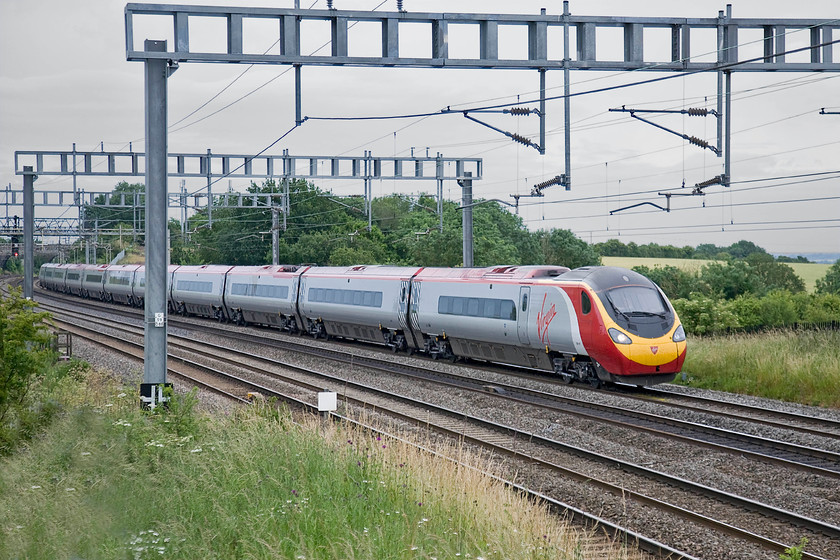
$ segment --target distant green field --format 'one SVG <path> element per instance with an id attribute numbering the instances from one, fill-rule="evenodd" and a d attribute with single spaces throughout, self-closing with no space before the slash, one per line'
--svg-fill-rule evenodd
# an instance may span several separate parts
<path id="1" fill-rule="evenodd" d="M 603 265 L 631 268 L 638 266 L 654 267 L 659 266 L 673 266 L 690 271 L 697 271 L 704 265 L 712 261 L 704 260 L 660 258 L 622 257 L 602 257 Z M 788 263 L 803 280 L 808 291 L 814 292 L 816 281 L 824 276 L 831 265 L 827 264 L 795 263 Z"/>

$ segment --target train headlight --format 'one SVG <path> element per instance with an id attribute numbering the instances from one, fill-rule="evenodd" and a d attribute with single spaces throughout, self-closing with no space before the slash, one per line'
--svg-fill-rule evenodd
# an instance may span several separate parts
<path id="1" fill-rule="evenodd" d="M 610 336 L 615 343 L 620 344 L 627 345 L 632 343 L 631 339 L 628 336 L 617 329 L 613 328 L 609 328 L 608 332 Z"/>
<path id="2" fill-rule="evenodd" d="M 673 342 L 681 342 L 686 340 L 686 336 L 685 331 L 681 324 L 675 331 L 672 338 Z"/>

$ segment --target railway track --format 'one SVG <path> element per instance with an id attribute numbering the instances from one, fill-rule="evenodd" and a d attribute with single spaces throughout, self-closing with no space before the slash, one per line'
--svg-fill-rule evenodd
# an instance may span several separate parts
<path id="1" fill-rule="evenodd" d="M 395 374 L 433 383 L 448 383 L 451 387 L 480 394 L 491 392 L 499 397 L 562 414 L 607 423 L 720 451 L 750 456 L 760 460 L 821 475 L 840 479 L 840 456 L 837 452 L 718 427 L 664 415 L 632 410 L 623 405 L 619 407 L 559 395 L 512 384 L 495 381 L 489 384 L 470 376 L 441 371 L 433 368 L 395 363 L 393 359 L 361 356 L 354 352 L 338 348 L 325 348 L 293 341 L 293 337 L 264 336 L 238 332 L 213 326 L 212 322 L 204 321 L 201 327 L 203 331 L 249 343 L 258 342 L 263 345 L 317 356 L 321 358 Z M 838 429 L 838 422 L 811 418 L 812 427 L 806 428 L 761 418 L 760 424 L 826 438 L 840 439 L 832 430 Z M 724 416 L 748 424 L 755 421 L 753 406 L 743 414 L 716 412 L 713 416 Z M 196 324 L 173 318 L 171 325 L 194 329 Z M 135 318 L 136 312 L 117 307 L 116 313 Z M 666 402 L 666 406 L 678 409 L 685 409 L 680 403 Z M 632 399 L 651 401 L 651 397 L 628 395 Z M 703 412 L 695 405 L 688 407 L 695 412 Z M 790 414 L 780 412 L 780 418 L 790 418 Z M 646 393 L 661 394 L 666 392 L 646 390 Z"/>
<path id="2" fill-rule="evenodd" d="M 527 463 L 530 470 L 543 470 L 545 479 L 552 480 L 558 477 L 632 502 L 633 506 L 624 505 L 625 514 L 630 509 L 641 508 L 639 516 L 648 515 L 651 508 L 666 518 L 677 515 L 688 524 L 696 525 L 717 534 L 737 535 L 738 541 L 753 543 L 766 550 L 780 552 L 785 548 L 783 542 L 796 542 L 798 537 L 791 540 L 792 535 L 806 535 L 828 552 L 828 559 L 840 550 L 840 529 L 828 524 L 654 471 L 645 467 L 618 460 L 484 419 L 472 417 L 429 403 L 418 403 L 416 398 L 395 397 L 392 390 L 387 391 L 343 379 L 336 380 L 334 375 L 309 370 L 305 371 L 294 365 L 243 354 L 226 357 L 214 354 L 213 361 L 227 361 L 229 367 L 243 368 L 249 361 L 257 360 L 257 364 L 250 364 L 251 375 L 264 374 L 279 368 L 296 371 L 294 384 L 299 388 L 317 391 L 329 385 L 341 394 L 345 406 L 380 411 L 484 447 L 491 447 L 494 451 Z M 172 340 L 186 352 L 201 352 L 201 345 L 188 349 L 196 341 L 185 342 Z M 739 527 L 768 527 L 769 537 Z M 714 518 L 683 506 L 688 502 L 701 504 L 692 507 L 701 511 L 714 511 Z M 570 467 L 566 459 L 569 455 L 577 458 L 576 466 Z M 132 335 L 142 337 L 142 329 L 135 329 Z M 592 473 L 605 472 L 603 479 Z M 639 488 L 645 490 L 631 492 L 627 488 Z M 309 381 L 301 381 L 300 375 L 308 376 Z M 610 474 L 621 482 L 608 480 Z M 287 375 L 282 383 L 290 383 Z M 357 362 L 356 366 L 371 367 Z M 814 554 L 806 558 L 820 558 Z M 784 524 L 788 529 L 778 530 Z"/>

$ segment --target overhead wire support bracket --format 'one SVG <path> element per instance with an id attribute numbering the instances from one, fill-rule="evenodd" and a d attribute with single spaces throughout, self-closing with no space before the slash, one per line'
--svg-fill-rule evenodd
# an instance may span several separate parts
<path id="1" fill-rule="evenodd" d="M 639 120 L 660 129 L 680 137 L 692 144 L 702 148 L 708 149 L 720 157 L 721 151 L 716 147 L 711 145 L 706 141 L 702 139 L 675 131 L 659 124 L 641 117 L 636 114 L 638 112 L 672 112 L 679 113 L 682 111 L 665 111 L 647 110 L 627 109 L 624 107 L 617 109 L 609 109 L 610 112 L 629 112 L 631 117 Z M 705 116 L 709 114 L 718 117 L 718 111 L 702 109 L 687 109 L 684 113 L 693 116 Z"/>
<path id="2" fill-rule="evenodd" d="M 826 111 L 826 109 L 822 107 L 819 113 L 821 115 L 840 115 L 840 111 Z"/>
<path id="3" fill-rule="evenodd" d="M 667 197 L 668 203 L 668 207 L 663 207 L 657 204 L 650 202 L 643 202 L 610 211 L 610 215 L 623 211 L 647 205 L 649 205 L 663 211 L 670 212 L 670 196 Z"/>
<path id="4" fill-rule="evenodd" d="M 469 115 L 468 111 L 464 111 L 463 116 L 468 119 L 502 134 L 508 137 L 512 140 L 533 148 L 537 150 L 541 154 L 545 153 L 544 147 L 517 133 L 513 133 L 506 131 L 477 119 Z"/>
<path id="5" fill-rule="evenodd" d="M 489 113 L 508 114 L 514 116 L 528 116 L 532 114 L 539 116 L 543 115 L 540 110 L 535 108 L 521 107 L 512 107 L 508 109 L 471 109 L 466 112 L 475 113 Z M 453 111 L 448 108 L 442 111 L 444 113 L 458 112 L 457 111 Z"/>

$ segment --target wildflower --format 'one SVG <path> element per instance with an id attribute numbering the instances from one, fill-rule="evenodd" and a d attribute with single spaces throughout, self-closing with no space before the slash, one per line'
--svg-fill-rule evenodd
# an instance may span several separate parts
<path id="1" fill-rule="evenodd" d="M 200 447 L 198 447 L 191 450 L 190 453 L 200 453 L 202 452 L 202 448 Z"/>
<path id="2" fill-rule="evenodd" d="M 72 492 L 76 491 L 76 489 L 72 487 L 69 487 L 64 490 L 68 492 Z"/>
<path id="3" fill-rule="evenodd" d="M 43 488 L 39 485 L 32 485 L 31 488 L 33 490 L 40 489 Z"/>
<path id="4" fill-rule="evenodd" d="M 348 438 L 347 442 L 350 446 L 351 445 L 353 444 L 352 440 L 349 440 Z"/>
<path id="5" fill-rule="evenodd" d="M 88 456 L 92 454 L 89 452 L 81 452 L 81 456 Z"/>

